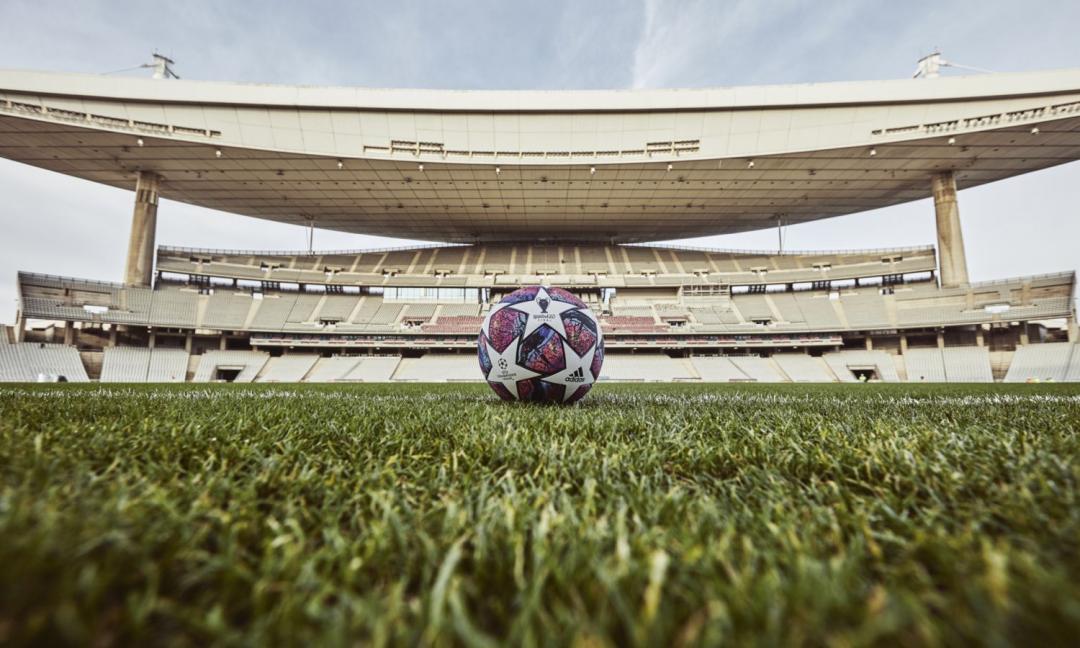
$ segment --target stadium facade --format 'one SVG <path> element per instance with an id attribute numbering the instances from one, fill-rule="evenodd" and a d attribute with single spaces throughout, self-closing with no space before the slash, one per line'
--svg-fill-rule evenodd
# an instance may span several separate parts
<path id="1" fill-rule="evenodd" d="M 957 191 L 1080 159 L 1080 70 L 927 79 L 691 90 L 546 92 L 389 90 L 250 85 L 0 70 L 0 157 L 135 192 L 125 278 L 116 283 L 20 272 L 18 321 L 0 340 L 0 379 L 32 380 L 41 375 L 108 381 L 340 381 L 481 380 L 474 353 L 476 332 L 489 305 L 524 283 L 568 287 L 600 314 L 608 349 L 603 378 L 614 380 L 777 381 L 906 381 L 1080 380 L 1073 272 L 973 284 L 968 278 Z M 663 245 L 660 241 L 780 227 L 932 197 L 937 225 L 936 246 L 819 252 L 705 250 Z M 402 249 L 319 252 L 188 249 L 159 245 L 154 234 L 160 198 L 276 221 L 341 231 L 433 241 L 431 245 Z"/>

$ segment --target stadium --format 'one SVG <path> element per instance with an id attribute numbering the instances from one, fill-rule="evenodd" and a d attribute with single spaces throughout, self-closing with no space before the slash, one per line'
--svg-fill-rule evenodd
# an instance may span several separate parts
<path id="1" fill-rule="evenodd" d="M 570 289 L 600 315 L 608 351 L 601 380 L 720 382 L 1011 382 L 1080 380 L 1073 271 L 973 284 L 969 279 L 959 215 L 961 190 L 1080 159 L 1080 70 L 882 81 L 688 90 L 598 91 L 450 91 L 278 86 L 15 71 L 0 71 L 0 157 L 131 191 L 134 205 L 124 281 L 112 282 L 20 272 L 18 321 L 0 336 L 0 379 L 123 382 L 417 382 L 481 379 L 474 352 L 476 332 L 489 306 L 520 285 L 540 284 Z M 933 197 L 938 240 L 923 247 L 892 248 L 884 231 L 880 249 L 821 252 L 693 249 L 662 244 L 674 239 L 778 228 Z M 308 251 L 188 249 L 156 240 L 159 198 L 306 227 L 432 241 L 429 245 L 399 249 Z"/>
<path id="2" fill-rule="evenodd" d="M 915 79 L 872 81 L 934 36 L 987 67 L 1034 70 L 1075 63 L 1078 7 L 982 7 L 945 3 L 576 2 L 288 3 L 57 3 L 1 2 L 0 85 L 0 302 L 17 304 L 0 330 L 0 645 L 630 646 L 832 646 L 1075 645 L 1080 626 L 1080 349 L 1076 308 L 1075 175 L 1080 157 L 1080 69 L 950 75 L 940 53 L 921 59 Z M 108 73 L 158 43 L 181 52 L 187 71 L 217 80 L 178 79 L 169 58 Z M 539 351 L 549 370 L 519 378 L 530 328 L 562 343 Z"/>

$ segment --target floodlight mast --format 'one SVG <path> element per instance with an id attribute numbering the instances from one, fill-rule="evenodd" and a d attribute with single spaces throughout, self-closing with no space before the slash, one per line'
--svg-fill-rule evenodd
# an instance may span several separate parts
<path id="1" fill-rule="evenodd" d="M 169 58 L 156 52 L 152 53 L 153 62 L 140 66 L 146 68 L 153 68 L 153 73 L 152 78 L 157 79 L 178 79 L 180 78 L 174 71 L 172 67 L 175 62 Z"/>
<path id="2" fill-rule="evenodd" d="M 948 67 L 984 73 L 992 73 L 993 71 L 981 68 L 954 63 L 944 59 L 940 51 L 935 51 L 920 59 L 917 64 L 917 68 L 912 78 L 923 78 L 928 79 L 939 78 L 941 67 Z"/>

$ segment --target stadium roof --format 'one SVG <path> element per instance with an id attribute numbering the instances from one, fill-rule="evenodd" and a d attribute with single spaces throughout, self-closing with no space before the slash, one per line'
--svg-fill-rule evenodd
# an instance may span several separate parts
<path id="1" fill-rule="evenodd" d="M 536 240 L 640 242 L 739 232 L 848 214 L 928 197 L 933 173 L 955 171 L 960 189 L 1080 159 L 1080 69 L 908 80 L 684 90 L 600 91 L 475 91 L 393 90 L 256 85 L 0 70 L 0 157 L 131 190 L 140 169 L 162 175 L 162 197 L 238 214 L 350 232 L 453 242 Z"/>

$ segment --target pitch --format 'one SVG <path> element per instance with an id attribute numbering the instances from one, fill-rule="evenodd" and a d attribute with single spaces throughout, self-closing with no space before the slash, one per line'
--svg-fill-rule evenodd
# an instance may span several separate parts
<path id="1" fill-rule="evenodd" d="M 90 643 L 491 644 L 559 645 L 830 644 L 1066 644 L 1080 634 L 1080 388 L 1065 385 L 969 386 L 874 385 L 782 386 L 599 385 L 585 402 L 571 409 L 501 402 L 484 384 L 471 385 L 241 386 L 19 386 L 0 389 L 0 635 L 10 643 Z"/>

